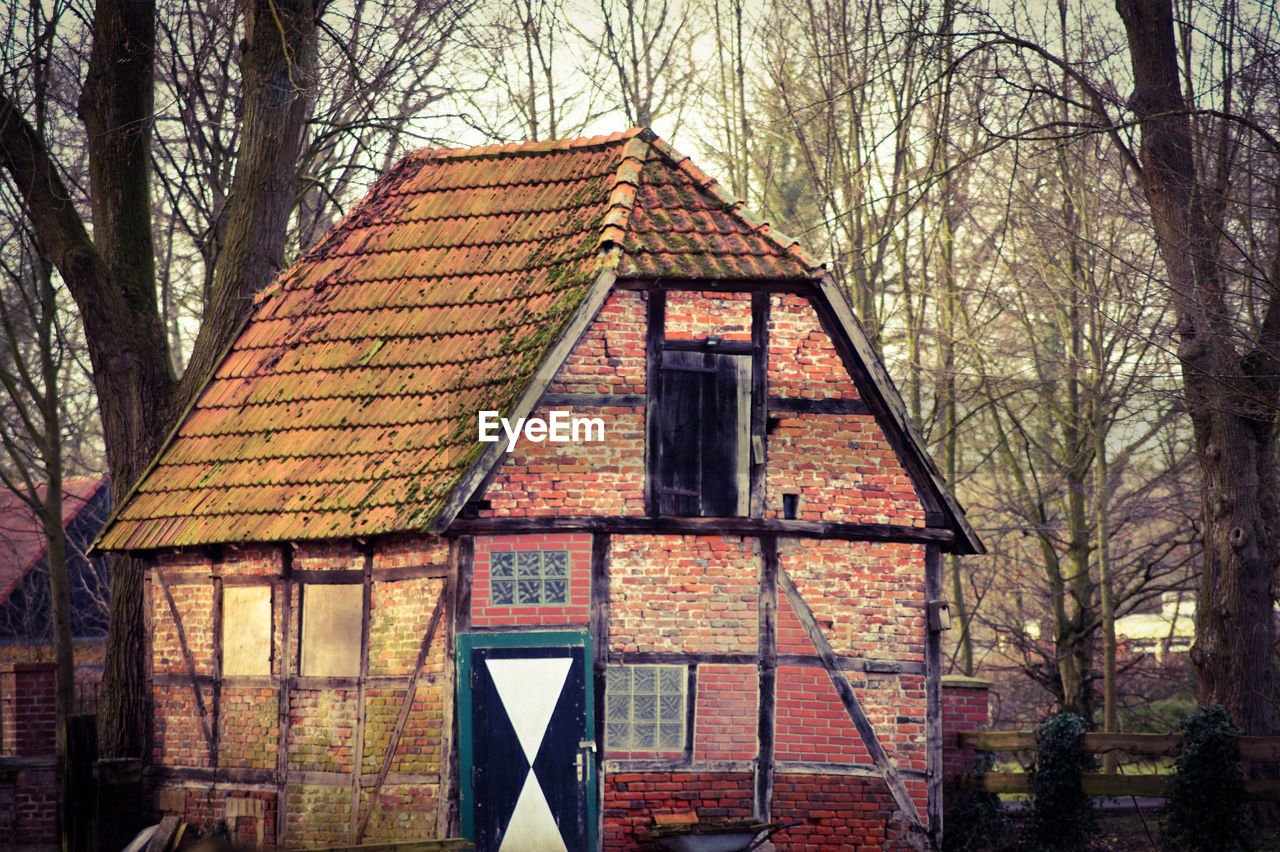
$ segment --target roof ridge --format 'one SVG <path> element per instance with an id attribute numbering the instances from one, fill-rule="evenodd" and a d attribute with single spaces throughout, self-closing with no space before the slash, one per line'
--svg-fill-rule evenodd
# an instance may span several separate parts
<path id="1" fill-rule="evenodd" d="M 475 159 L 513 154 L 535 154 L 589 147 L 602 147 L 631 139 L 651 132 L 648 128 L 634 127 L 627 130 L 605 135 L 587 136 L 565 139 L 492 144 L 481 146 L 450 148 L 425 148 L 411 153 L 406 157 L 418 161 L 433 159 Z"/>
<path id="2" fill-rule="evenodd" d="M 650 128 L 640 128 L 628 132 L 630 135 L 622 149 L 618 165 L 614 174 L 614 182 L 610 194 L 596 247 L 601 252 L 623 244 L 628 228 L 642 171 L 649 152 L 658 138 Z"/>

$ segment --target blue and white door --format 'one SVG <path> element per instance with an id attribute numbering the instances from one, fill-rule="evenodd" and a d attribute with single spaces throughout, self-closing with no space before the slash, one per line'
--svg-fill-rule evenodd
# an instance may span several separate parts
<path id="1" fill-rule="evenodd" d="M 593 711 L 586 634 L 578 632 L 471 634 L 459 636 L 459 677 L 461 808 L 463 834 L 474 842 L 479 852 L 585 852 L 592 849 L 595 831 L 596 783 Z"/>

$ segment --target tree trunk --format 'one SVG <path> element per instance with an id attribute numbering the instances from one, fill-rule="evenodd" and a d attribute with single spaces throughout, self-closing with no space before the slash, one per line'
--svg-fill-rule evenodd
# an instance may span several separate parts
<path id="1" fill-rule="evenodd" d="M 1277 565 L 1277 478 L 1274 430 L 1280 370 L 1280 299 L 1273 296 L 1248 354 L 1236 350 L 1224 293 L 1225 272 L 1218 263 L 1221 234 L 1211 225 L 1205 188 L 1197 181 L 1191 126 L 1180 89 L 1171 0 L 1116 0 L 1126 28 L 1136 86 L 1129 104 L 1140 120 L 1142 180 L 1176 312 L 1178 347 L 1186 406 L 1192 422 L 1202 483 L 1203 561 L 1193 654 L 1200 704 L 1222 704 L 1248 735 L 1268 735 L 1274 726 L 1273 578 Z"/>

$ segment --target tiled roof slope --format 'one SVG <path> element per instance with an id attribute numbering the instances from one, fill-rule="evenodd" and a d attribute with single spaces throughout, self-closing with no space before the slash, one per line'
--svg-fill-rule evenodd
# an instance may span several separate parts
<path id="1" fill-rule="evenodd" d="M 423 529 L 437 516 L 460 479 L 480 455 L 475 416 L 480 408 L 508 411 L 525 390 L 600 274 L 718 279 L 815 278 L 821 274 L 798 252 L 744 217 L 702 172 L 644 129 L 605 137 L 410 154 L 383 176 L 355 209 L 260 296 L 253 315 L 193 407 L 97 543 L 106 549 L 145 549 L 214 543 L 334 538 Z"/>
<path id="2" fill-rule="evenodd" d="M 28 504 L 10 489 L 0 489 L 0 601 L 4 601 L 14 589 L 45 555 L 46 543 L 42 522 Z M 77 516 L 107 484 L 106 477 L 66 479 L 63 483 L 62 511 L 64 528 L 70 527 Z M 44 499 L 45 488 L 42 484 L 38 492 L 39 499 Z"/>

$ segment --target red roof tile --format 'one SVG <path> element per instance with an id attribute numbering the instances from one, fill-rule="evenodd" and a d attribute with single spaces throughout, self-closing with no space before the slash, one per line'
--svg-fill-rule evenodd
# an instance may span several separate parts
<path id="1" fill-rule="evenodd" d="M 27 503 L 11 490 L 0 488 L 0 601 L 6 600 L 13 590 L 44 556 L 47 547 L 42 523 Z M 104 477 L 91 478 L 75 478 L 64 481 L 62 507 L 64 528 L 72 523 L 79 513 L 107 483 Z M 39 498 L 44 499 L 44 486 L 39 487 Z"/>
<path id="2" fill-rule="evenodd" d="M 362 536 L 423 528 L 434 519 L 482 449 L 475 436 L 476 410 L 511 410 L 603 271 L 626 277 L 745 279 L 815 278 L 820 274 L 805 258 L 746 218 L 701 171 L 645 130 L 602 137 L 410 154 L 379 180 L 364 200 L 257 299 L 255 312 L 182 424 L 105 531 L 99 545 L 111 549 L 141 549 L 239 541 L 270 541 Z"/>

